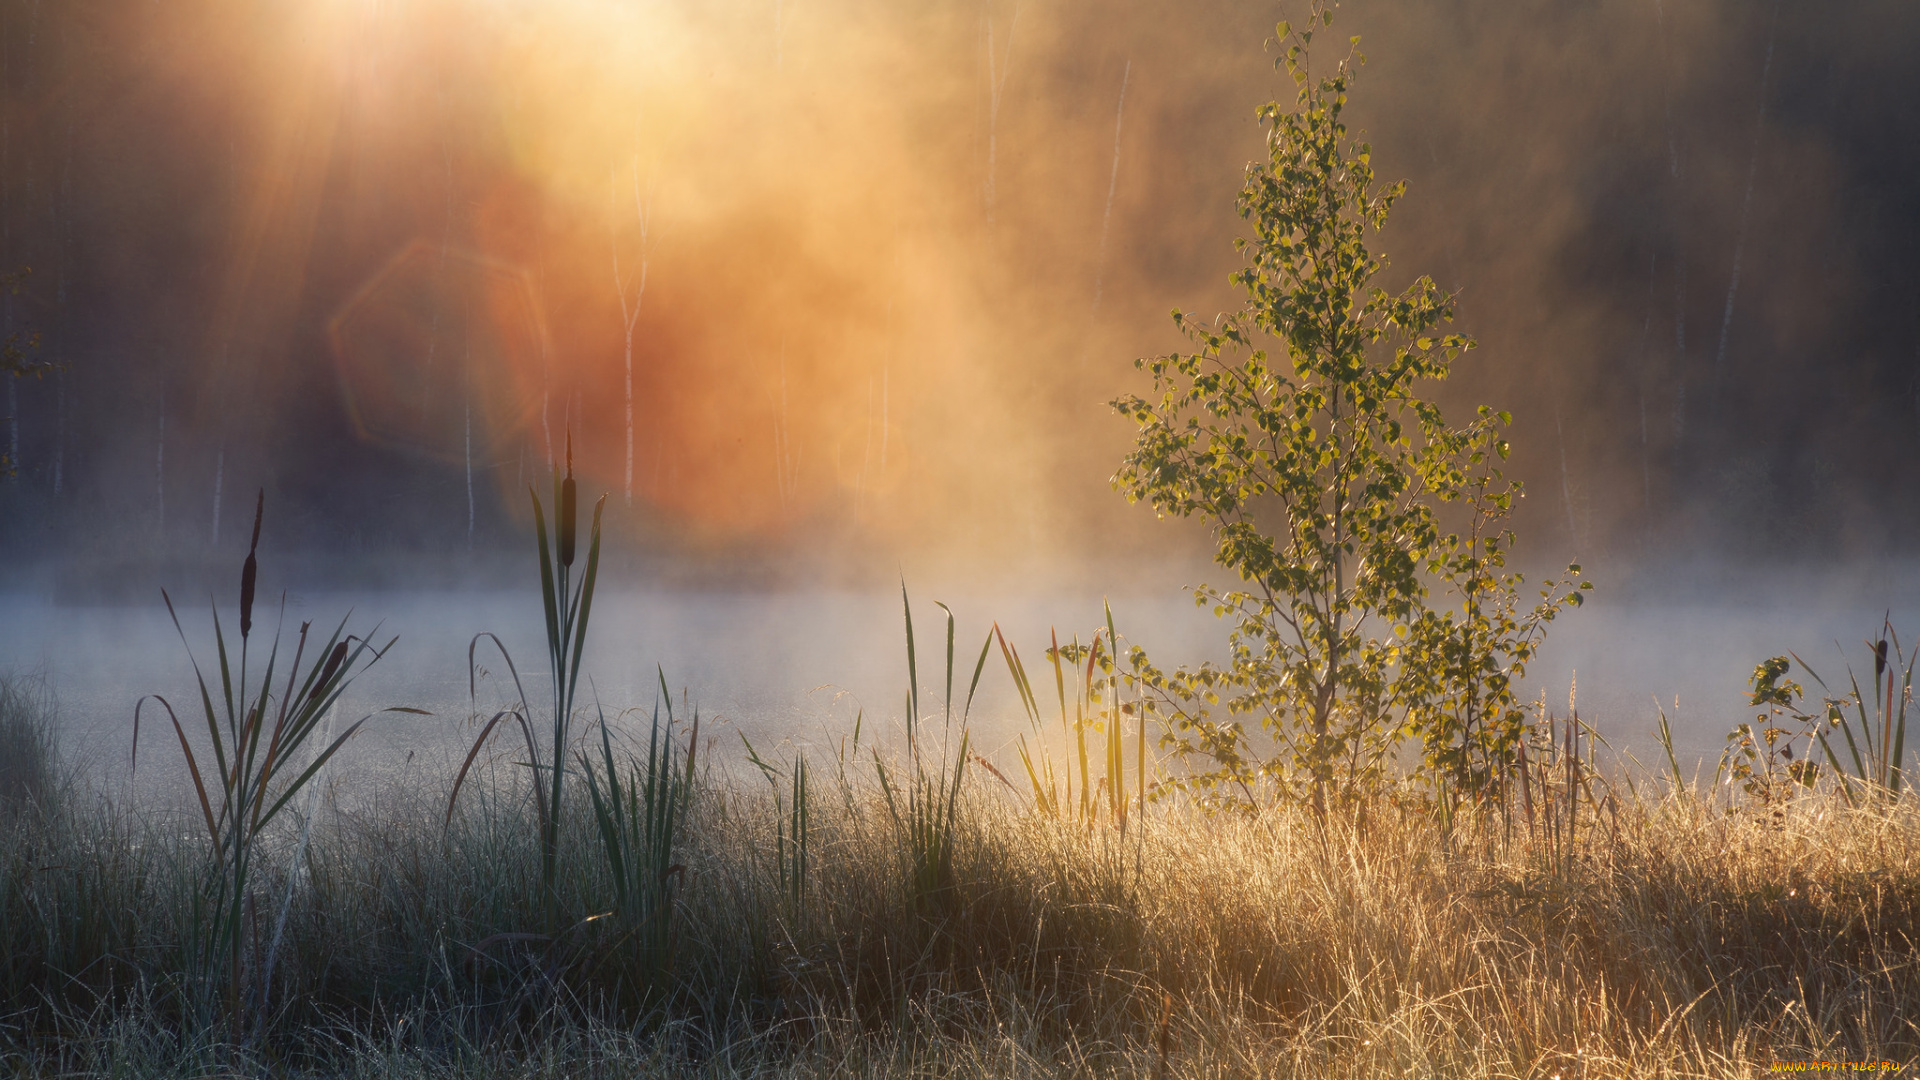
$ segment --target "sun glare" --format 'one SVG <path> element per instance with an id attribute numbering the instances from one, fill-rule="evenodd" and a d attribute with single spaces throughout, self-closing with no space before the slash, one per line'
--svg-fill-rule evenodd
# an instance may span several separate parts
<path id="1" fill-rule="evenodd" d="M 833 35 L 802 13 L 772 28 L 756 5 L 369 3 L 307 4 L 232 75 L 254 114 L 246 207 L 234 242 L 221 336 L 249 323 L 264 337 L 298 300 L 301 267 L 320 227 L 364 243 L 363 274 L 328 316 L 329 342 L 359 437 L 445 459 L 480 452 L 502 486 L 524 483 L 529 462 L 547 467 L 554 430 L 574 431 L 583 475 L 622 498 L 724 533 L 774 531 L 827 514 L 881 535 L 918 528 L 1006 483 L 1028 427 L 986 358 L 1006 325 L 973 310 L 995 286 L 978 237 L 974 177 L 956 166 L 956 135 L 923 119 L 963 89 L 938 49 L 919 55 L 914 79 L 901 81 L 902 23 Z M 402 219 L 414 226 L 397 244 L 391 226 Z"/>

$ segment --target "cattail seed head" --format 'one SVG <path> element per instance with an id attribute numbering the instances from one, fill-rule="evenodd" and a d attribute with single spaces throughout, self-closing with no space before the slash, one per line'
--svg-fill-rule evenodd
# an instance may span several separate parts
<path id="1" fill-rule="evenodd" d="M 323 696 L 326 689 L 340 669 L 348 654 L 348 642 L 344 640 L 337 643 L 328 656 L 319 678 L 311 691 L 310 698 L 317 701 Z"/>
<path id="2" fill-rule="evenodd" d="M 240 629 L 243 640 L 249 635 L 252 623 L 251 614 L 255 596 L 257 573 L 257 563 L 256 556 L 250 552 L 243 565 L 240 608 Z"/>
<path id="3" fill-rule="evenodd" d="M 263 488 L 257 498 L 255 519 L 249 553 L 243 566 L 240 606 L 240 629 L 243 640 L 249 635 L 252 623 L 252 611 L 255 597 L 257 576 L 257 561 L 256 554 L 262 519 L 264 499 Z"/>

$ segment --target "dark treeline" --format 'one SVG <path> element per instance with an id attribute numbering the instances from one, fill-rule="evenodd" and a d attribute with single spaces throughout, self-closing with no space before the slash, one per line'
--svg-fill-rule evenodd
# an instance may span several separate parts
<path id="1" fill-rule="evenodd" d="M 625 435 L 595 403 L 616 400 L 621 318 L 614 290 L 553 284 L 574 249 L 604 278 L 606 227 L 551 223 L 568 213 L 513 144 L 515 96 L 495 63 L 517 32 L 510 19 L 442 3 L 383 6 L 394 32 L 353 57 L 361 88 L 326 93 L 328 60 L 293 49 L 301 18 L 282 9 L 106 0 L 0 1 L 0 269 L 33 271 L 0 312 L 6 334 L 38 331 L 59 373 L 6 383 L 2 437 L 19 470 L 0 486 L 0 553 L 10 569 L 68 555 L 145 560 L 238 545 L 248 493 L 264 486 L 297 547 L 346 555 L 484 549 L 517 532 L 515 514 L 571 416 L 583 458 L 617 461 Z M 1521 527 L 1547 559 L 1703 552 L 1757 557 L 1907 552 L 1920 516 L 1920 146 L 1920 70 L 1909 56 L 1920 14 L 1893 0 L 1844 6 L 1722 0 L 1351 3 L 1332 33 L 1362 35 L 1367 58 L 1351 117 L 1373 140 L 1379 174 L 1412 182 L 1384 244 L 1398 273 L 1426 272 L 1461 292 L 1462 324 L 1483 342 L 1442 397 L 1514 410 L 1517 471 L 1530 485 Z M 877 0 L 848 0 L 776 40 L 741 39 L 760 9 L 715 16 L 701 31 L 787 80 L 764 95 L 776 122 L 814 93 L 884 104 L 884 87 L 834 73 L 835 34 L 911 58 L 951 110 L 950 130 L 913 124 L 938 182 L 913 197 L 985 238 L 954 249 L 971 362 L 1008 396 L 974 403 L 1038 433 L 1004 453 L 1031 482 L 1000 504 L 964 500 L 955 512 L 1043 522 L 1053 541 L 1102 534 L 1127 551 L 1172 543 L 1105 486 L 1130 433 L 1100 403 L 1128 384 L 1133 356 L 1175 347 L 1164 312 L 1227 308 L 1236 178 L 1259 146 L 1253 106 L 1284 91 L 1259 43 L 1281 11 L 1259 4 L 937 5 L 907 15 Z M 442 299 L 497 261 L 545 285 L 557 356 L 615 357 L 558 380 L 548 412 L 476 428 L 473 395 L 421 406 L 417 440 L 369 430 L 328 336 L 340 313 L 410 246 L 425 244 Z M 806 501 L 805 469 L 826 470 L 836 447 L 773 421 L 737 439 L 730 421 L 682 410 L 677 459 L 639 438 L 644 489 L 614 532 L 699 550 L 762 554 L 829 536 L 827 494 L 772 527 L 686 525 L 671 478 L 745 437 L 753 467 L 717 473 L 750 501 Z M 703 355 L 689 309 L 716 325 L 751 282 L 730 262 L 699 287 L 683 285 L 738 243 L 711 225 L 682 229 L 679 254 L 663 249 L 647 310 L 637 378 L 664 395 L 677 348 Z M 906 346 L 891 391 L 930 418 L 935 384 L 912 385 Z M 767 344 L 766 400 L 785 402 L 787 339 Z M 939 487 L 962 465 L 923 451 L 906 483 Z"/>

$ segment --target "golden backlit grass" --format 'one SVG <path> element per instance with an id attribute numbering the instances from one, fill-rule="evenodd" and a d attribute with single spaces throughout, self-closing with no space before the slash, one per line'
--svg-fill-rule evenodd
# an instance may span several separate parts
<path id="1" fill-rule="evenodd" d="M 772 799 L 709 770 L 695 796 L 676 905 L 669 979 L 645 994 L 627 976 L 634 945 L 596 915 L 611 895 L 582 815 L 568 822 L 559 887 L 570 925 L 554 945 L 544 938 L 539 842 L 524 793 L 482 788 L 443 835 L 444 789 L 388 793 L 361 812 L 336 811 L 315 831 L 288 916 L 266 1038 L 240 1046 L 181 1021 L 174 975 L 196 848 L 167 838 L 188 834 L 74 798 L 48 812 L 11 814 L 0 854 L 0 1065 L 19 1074 L 526 1076 L 669 1074 L 703 1076 L 1317 1076 L 1553 1077 L 1746 1075 L 1773 1062 L 1920 1058 L 1920 801 L 1853 809 L 1823 795 L 1803 797 L 1780 816 L 1712 809 L 1693 797 L 1644 798 L 1593 818 L 1559 864 L 1517 824 L 1477 820 L 1445 839 L 1427 817 L 1383 804 L 1365 822 L 1321 829 L 1301 813 L 1210 817 L 1180 806 L 1156 806 L 1123 833 L 1036 817 L 980 771 L 968 779 L 949 889 L 915 893 L 905 842 L 871 783 L 869 767 L 814 782 L 808 887 L 797 900 L 779 884 Z M 269 934 L 284 895 L 286 848 L 259 890 L 257 934 Z"/>

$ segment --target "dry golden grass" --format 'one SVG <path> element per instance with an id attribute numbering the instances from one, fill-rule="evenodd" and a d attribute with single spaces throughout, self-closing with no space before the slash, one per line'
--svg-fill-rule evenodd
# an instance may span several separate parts
<path id="1" fill-rule="evenodd" d="M 152 830 L 82 807 L 9 827 L 0 878 L 8 951 L 2 1062 L 19 1073 L 444 1075 L 949 1076 L 1723 1077 L 1765 1071 L 1769 1061 L 1914 1061 L 1920 1053 L 1920 802 L 1851 810 L 1828 796 L 1804 796 L 1781 816 L 1710 809 L 1690 797 L 1633 802 L 1589 820 L 1564 861 L 1496 818 L 1461 825 L 1448 841 L 1426 816 L 1390 808 L 1324 832 L 1301 813 L 1227 817 L 1160 805 L 1121 831 L 1037 817 L 977 776 L 964 801 L 950 889 L 916 893 L 909 852 L 877 793 L 861 781 L 816 786 L 808 889 L 796 905 L 777 879 L 774 805 L 707 773 L 683 844 L 670 979 L 651 996 L 633 993 L 628 942 L 604 920 L 580 924 L 553 943 L 526 935 L 542 927 L 541 853 L 529 803 L 509 790 L 474 799 L 442 834 L 442 793 L 419 791 L 317 828 L 295 896 L 273 996 L 278 1010 L 267 1038 L 239 1047 L 182 1026 L 169 984 L 192 859 Z M 562 850 L 561 903 L 578 918 L 605 910 L 609 891 L 588 821 L 571 820 Z M 277 909 L 285 870 L 263 879 L 263 908 Z"/>

